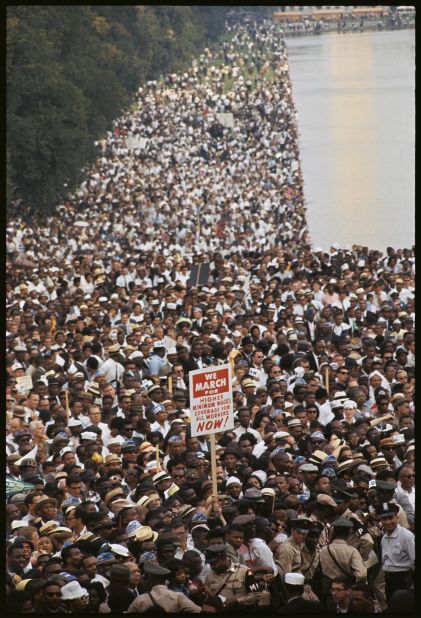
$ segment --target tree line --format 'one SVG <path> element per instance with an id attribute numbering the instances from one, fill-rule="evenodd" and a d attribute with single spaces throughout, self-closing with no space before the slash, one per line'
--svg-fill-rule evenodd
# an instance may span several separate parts
<path id="1" fill-rule="evenodd" d="M 136 6 L 9 6 L 7 10 L 7 44 L 6 67 L 7 91 L 7 132 L 6 183 L 8 205 L 20 202 L 35 212 L 51 212 L 58 200 L 82 179 L 82 170 L 96 155 L 94 143 L 110 126 L 111 120 L 127 107 L 138 87 L 148 80 L 158 79 L 162 73 L 182 71 L 195 55 L 214 42 L 224 31 L 226 14 L 235 8 L 228 6 L 183 6 L 140 5 Z"/>

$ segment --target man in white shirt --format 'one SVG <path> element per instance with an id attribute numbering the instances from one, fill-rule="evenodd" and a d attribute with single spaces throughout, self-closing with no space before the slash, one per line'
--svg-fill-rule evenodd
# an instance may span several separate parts
<path id="1" fill-rule="evenodd" d="M 399 502 L 399 497 L 402 495 L 406 496 L 415 510 L 415 473 L 413 467 L 404 465 L 399 472 L 399 479 L 397 484 L 397 488 L 394 496 L 397 502 Z"/>
<path id="2" fill-rule="evenodd" d="M 88 414 L 90 425 L 93 425 L 97 427 L 101 430 L 101 436 L 104 443 L 108 443 L 110 436 L 110 431 L 108 425 L 105 423 L 101 422 L 101 410 L 99 406 L 95 405 L 90 405 Z"/>
<path id="3" fill-rule="evenodd" d="M 157 431 L 161 432 L 164 438 L 165 438 L 167 434 L 171 428 L 171 425 L 167 419 L 168 415 L 167 411 L 163 405 L 157 405 L 153 410 L 155 417 L 155 422 L 151 426 L 151 431 Z"/>
<path id="4" fill-rule="evenodd" d="M 385 574 L 385 591 L 387 603 L 389 603 L 391 596 L 395 590 L 408 590 L 411 586 L 412 574 L 415 562 L 415 538 L 413 533 L 401 526 L 398 522 L 398 518 L 399 506 L 390 502 L 382 504 L 378 511 L 385 533 L 381 539 L 382 559 L 382 567 Z"/>
<path id="5" fill-rule="evenodd" d="M 124 372 L 124 368 L 116 359 L 118 355 L 120 348 L 120 344 L 114 344 L 108 348 L 109 357 L 100 367 L 97 372 L 96 377 L 103 376 L 106 380 L 106 381 L 111 383 L 115 381 L 120 381 L 121 377 Z"/>
<path id="6" fill-rule="evenodd" d="M 238 442 L 239 437 L 244 433 L 248 432 L 256 437 L 257 442 L 260 442 L 262 439 L 258 431 L 250 427 L 250 423 L 251 417 L 249 409 L 247 407 L 243 407 L 239 409 L 237 416 L 240 422 L 240 426 L 233 430 L 236 435 L 234 442 Z"/>

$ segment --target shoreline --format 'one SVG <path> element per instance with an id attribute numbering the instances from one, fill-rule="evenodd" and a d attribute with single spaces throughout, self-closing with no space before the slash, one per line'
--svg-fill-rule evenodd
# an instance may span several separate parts
<path id="1" fill-rule="evenodd" d="M 379 28 L 374 24 L 370 24 L 362 29 L 357 27 L 355 30 L 350 29 L 344 30 L 339 30 L 336 26 L 332 26 L 320 31 L 301 31 L 303 30 L 295 31 L 284 31 L 285 39 L 290 38 L 316 36 L 320 36 L 324 34 L 329 34 L 333 33 L 340 34 L 360 34 L 376 32 L 389 32 L 408 29 L 413 30 L 415 29 L 415 24 L 394 28 Z"/>

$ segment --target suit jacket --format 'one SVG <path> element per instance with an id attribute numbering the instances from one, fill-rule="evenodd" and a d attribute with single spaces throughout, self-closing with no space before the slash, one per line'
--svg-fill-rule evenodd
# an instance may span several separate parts
<path id="1" fill-rule="evenodd" d="M 306 600 L 301 597 L 297 597 L 286 603 L 277 613 L 290 614 L 322 614 L 326 613 L 326 608 L 319 602 Z"/>
<path id="2" fill-rule="evenodd" d="M 190 353 L 189 356 L 187 360 L 183 362 L 182 363 L 183 369 L 186 375 L 189 372 L 200 368 L 193 356 Z M 207 359 L 203 357 L 202 358 L 203 367 L 205 367 L 209 365 L 208 359 Z"/>
<path id="3" fill-rule="evenodd" d="M 315 356 L 314 352 L 312 351 L 307 353 L 306 358 L 309 362 L 309 366 L 310 370 L 317 372 L 319 371 L 319 368 L 316 363 Z M 320 365 L 320 360 L 319 363 Z"/>

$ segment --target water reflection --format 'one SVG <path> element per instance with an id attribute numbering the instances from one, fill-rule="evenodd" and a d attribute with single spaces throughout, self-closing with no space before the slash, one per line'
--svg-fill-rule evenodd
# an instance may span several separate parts
<path id="1" fill-rule="evenodd" d="M 414 30 L 339 35 L 329 34 L 316 38 L 293 39 L 288 41 L 291 74 L 297 110 L 303 171 L 308 209 L 308 221 L 313 243 L 326 248 L 334 241 L 344 244 L 363 244 L 383 250 L 390 244 L 396 247 L 412 246 L 414 234 L 414 86 Z"/>

